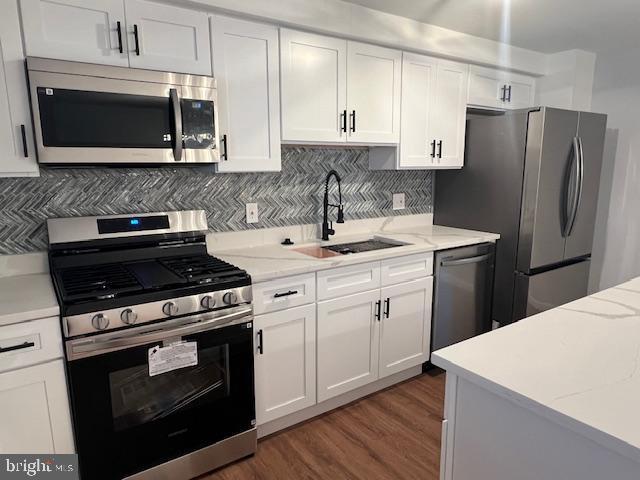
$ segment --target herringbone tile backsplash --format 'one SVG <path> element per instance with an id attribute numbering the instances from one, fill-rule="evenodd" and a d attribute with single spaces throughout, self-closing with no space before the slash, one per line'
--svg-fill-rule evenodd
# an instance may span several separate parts
<path id="1" fill-rule="evenodd" d="M 40 178 L 0 178 L 0 255 L 41 251 L 47 249 L 46 219 L 57 217 L 148 212 L 152 211 L 202 209 L 207 212 L 210 230 L 223 231 L 316 223 L 321 222 L 324 179 L 330 169 L 336 169 L 342 178 L 342 190 L 346 219 L 356 219 L 404 214 L 427 213 L 432 212 L 432 174 L 428 171 L 369 171 L 368 166 L 368 149 L 360 147 L 282 147 L 282 171 L 277 173 L 213 174 L 210 167 L 154 168 L 83 168 L 63 169 L 41 168 Z M 258 202 L 260 223 L 249 225 L 245 221 L 245 206 L 246 202 Z M 400 211 L 392 211 L 391 193 L 405 192 L 407 209 Z M 333 185 L 331 192 L 337 196 L 337 189 Z"/>

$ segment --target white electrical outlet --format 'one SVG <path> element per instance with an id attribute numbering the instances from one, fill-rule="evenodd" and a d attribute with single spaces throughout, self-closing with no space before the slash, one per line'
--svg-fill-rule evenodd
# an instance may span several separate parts
<path id="1" fill-rule="evenodd" d="M 392 195 L 393 209 L 394 210 L 398 210 L 405 209 L 405 194 L 403 193 L 395 193 Z"/>
<path id="2" fill-rule="evenodd" d="M 258 204 L 256 203 L 247 203 L 246 206 L 246 222 L 249 223 L 257 223 L 258 221 Z"/>

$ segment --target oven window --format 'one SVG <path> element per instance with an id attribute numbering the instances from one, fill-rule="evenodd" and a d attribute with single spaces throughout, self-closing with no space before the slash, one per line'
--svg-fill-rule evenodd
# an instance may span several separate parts
<path id="1" fill-rule="evenodd" d="M 171 148 L 172 118 L 169 96 L 163 97 L 84 91 L 38 87 L 37 92 L 43 141 L 44 147 L 93 147 L 138 148 Z"/>
<path id="2" fill-rule="evenodd" d="M 195 407 L 219 400 L 230 395 L 229 352 L 229 345 L 219 345 L 198 350 L 198 365 L 169 372 L 151 377 L 147 363 L 128 368 L 111 372 L 109 376 L 113 423 L 114 430 L 119 431 L 169 417 Z"/>

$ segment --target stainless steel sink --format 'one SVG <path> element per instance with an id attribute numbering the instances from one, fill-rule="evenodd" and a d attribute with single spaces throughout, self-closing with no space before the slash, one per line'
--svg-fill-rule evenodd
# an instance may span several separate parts
<path id="1" fill-rule="evenodd" d="M 321 247 L 322 249 L 327 250 L 341 254 L 352 254 L 365 252 L 402 246 L 403 244 L 389 242 L 389 241 L 372 238 L 362 241 L 347 243 L 331 245 Z"/>

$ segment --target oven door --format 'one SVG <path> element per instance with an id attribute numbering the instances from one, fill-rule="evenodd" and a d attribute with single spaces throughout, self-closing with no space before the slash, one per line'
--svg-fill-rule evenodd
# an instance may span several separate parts
<path id="1" fill-rule="evenodd" d="M 168 321 L 159 324 L 128 329 L 125 334 L 116 332 L 67 342 L 68 371 L 77 448 L 82 479 L 120 479 L 179 457 L 251 429 L 255 427 L 255 408 L 254 404 L 252 310 L 246 306 Z M 150 352 L 160 347 L 180 345 L 197 350 L 197 364 L 153 375 L 150 366 Z"/>
<path id="2" fill-rule="evenodd" d="M 119 164 L 210 163 L 218 161 L 216 89 L 185 87 L 178 85 L 36 71 L 30 71 L 29 76 L 39 163 L 48 164 Z"/>

